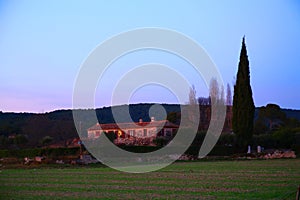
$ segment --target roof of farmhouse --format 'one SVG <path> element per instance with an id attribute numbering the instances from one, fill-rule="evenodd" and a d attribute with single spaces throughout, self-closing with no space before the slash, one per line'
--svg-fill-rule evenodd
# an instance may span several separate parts
<path id="1" fill-rule="evenodd" d="M 99 130 L 103 130 L 122 129 L 134 129 L 146 127 L 147 128 L 155 127 L 174 128 L 178 128 L 179 126 L 170 122 L 167 120 L 163 120 L 159 121 L 143 122 L 139 121 L 141 122 L 122 123 L 114 124 L 116 123 L 106 124 L 100 124 L 98 123 L 88 129 L 88 131 Z"/>

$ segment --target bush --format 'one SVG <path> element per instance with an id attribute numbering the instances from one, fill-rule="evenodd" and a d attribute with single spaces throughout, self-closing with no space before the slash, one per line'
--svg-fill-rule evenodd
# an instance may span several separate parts
<path id="1" fill-rule="evenodd" d="M 156 146 L 118 146 L 121 148 L 127 151 L 132 152 L 139 153 L 143 153 L 152 152 L 157 150 L 161 148 L 162 147 Z"/>
<path id="2" fill-rule="evenodd" d="M 165 146 L 168 142 L 168 140 L 163 137 L 158 137 L 154 139 L 153 142 L 154 144 L 160 147 Z"/>
<path id="3" fill-rule="evenodd" d="M 232 146 L 224 146 L 216 145 L 208 155 L 211 156 L 230 156 L 234 154 L 234 147 Z"/>
<path id="4" fill-rule="evenodd" d="M 49 136 L 45 136 L 41 141 L 42 146 L 43 145 L 47 145 L 50 144 L 53 140 L 53 138 Z"/>
<path id="5" fill-rule="evenodd" d="M 263 134 L 261 135 L 254 135 L 252 141 L 254 142 L 252 142 L 254 146 L 263 146 L 265 148 L 274 148 L 276 144 L 276 142 L 272 135 L 273 134 Z"/>
<path id="6" fill-rule="evenodd" d="M 229 156 L 234 154 L 234 148 L 235 147 L 231 146 L 215 145 L 211 151 L 212 152 L 209 152 L 208 156 Z M 187 149 L 188 150 L 184 153 L 190 155 L 195 156 L 197 157 L 199 153 L 200 147 L 201 146 L 192 145 Z"/>
<path id="7" fill-rule="evenodd" d="M 76 155 L 79 153 L 79 148 L 77 147 L 73 147 L 75 148 L 50 148 L 46 149 L 36 148 L 31 149 L 13 150 L 0 150 L 0 157 L 15 157 L 19 158 L 30 157 L 40 156 L 55 157 L 59 156 Z"/>
<path id="8" fill-rule="evenodd" d="M 293 130 L 291 129 L 282 129 L 275 131 L 272 135 L 272 136 L 275 141 L 275 147 L 278 148 L 291 148 L 295 143 L 295 134 Z"/>
<path id="9" fill-rule="evenodd" d="M 234 146 L 236 140 L 236 136 L 234 134 L 228 133 L 224 133 L 223 135 L 222 133 L 218 141 L 218 145 L 229 146 Z"/>
<path id="10" fill-rule="evenodd" d="M 0 150 L 0 157 L 14 157 L 21 158 L 28 157 L 32 157 L 41 155 L 42 149 L 27 149 L 17 150 L 13 149 L 15 150 Z"/>

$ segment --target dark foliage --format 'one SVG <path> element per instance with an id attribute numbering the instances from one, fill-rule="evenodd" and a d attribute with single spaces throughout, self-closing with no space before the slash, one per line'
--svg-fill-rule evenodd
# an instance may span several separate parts
<path id="1" fill-rule="evenodd" d="M 245 38 L 243 38 L 239 64 L 238 69 L 236 83 L 234 87 L 233 108 L 233 130 L 237 137 L 237 148 L 244 151 L 251 140 L 253 132 L 253 126 L 254 114 L 255 108 L 252 96 L 252 91 L 250 83 L 250 75 L 249 64 L 246 47 L 245 42 Z"/>
<path id="2" fill-rule="evenodd" d="M 105 132 L 106 137 L 112 142 L 117 138 L 115 133 L 113 132 Z"/>
<path id="3" fill-rule="evenodd" d="M 160 147 L 165 146 L 168 142 L 168 140 L 162 137 L 158 137 L 153 140 L 154 144 L 155 144 Z"/>
<path id="4" fill-rule="evenodd" d="M 76 148 L 44 148 L 46 149 L 40 148 L 23 149 L 11 150 L 0 150 L 0 157 L 15 157 L 19 158 L 30 157 L 32 158 L 36 156 L 40 156 L 55 157 L 73 155 L 79 155 L 79 147 L 74 147 Z"/>

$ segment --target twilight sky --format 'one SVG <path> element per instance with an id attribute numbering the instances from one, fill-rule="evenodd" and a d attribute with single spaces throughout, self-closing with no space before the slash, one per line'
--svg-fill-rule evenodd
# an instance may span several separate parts
<path id="1" fill-rule="evenodd" d="M 73 86 L 82 63 L 96 46 L 107 39 L 121 32 L 144 27 L 158 27 L 172 29 L 184 34 L 193 39 L 206 50 L 219 69 L 225 83 L 233 83 L 237 69 L 242 37 L 246 35 L 246 42 L 250 64 L 251 79 L 254 101 L 256 106 L 262 106 L 268 103 L 275 103 L 284 108 L 300 109 L 300 2 L 295 0 L 237 1 L 163 1 L 159 0 L 144 1 L 39 1 L 0 1 L 0 111 L 9 112 L 46 112 L 58 109 L 67 109 L 72 108 L 72 98 Z M 188 63 L 173 55 L 163 52 L 148 50 L 127 55 L 117 60 L 107 72 L 106 76 L 102 80 L 105 86 L 96 91 L 96 107 L 109 106 L 110 102 L 109 96 L 116 81 L 129 70 L 142 64 L 149 63 L 163 63 L 180 72 L 196 87 L 197 96 L 207 96 L 207 88 L 199 77 L 195 76 Z M 130 100 L 131 103 L 146 102 L 157 102 L 176 103 L 176 98 L 167 89 L 153 85 L 141 88 L 135 92 Z M 120 99 L 120 104 L 127 102 Z M 154 90 L 157 95 L 153 97 Z"/>

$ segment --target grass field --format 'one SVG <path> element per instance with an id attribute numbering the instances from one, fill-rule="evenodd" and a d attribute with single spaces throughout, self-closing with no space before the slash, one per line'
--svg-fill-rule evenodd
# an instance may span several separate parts
<path id="1" fill-rule="evenodd" d="M 198 162 L 177 162 L 168 167 L 156 172 L 141 174 L 132 174 L 116 171 L 106 167 L 75 167 L 55 168 L 17 169 L 2 169 L 0 173 L 0 199 L 94 199 L 98 198 L 107 199 L 215 199 L 295 199 L 297 188 L 300 183 L 300 159 L 285 159 L 281 160 L 262 160 L 240 161 L 220 161 Z"/>

